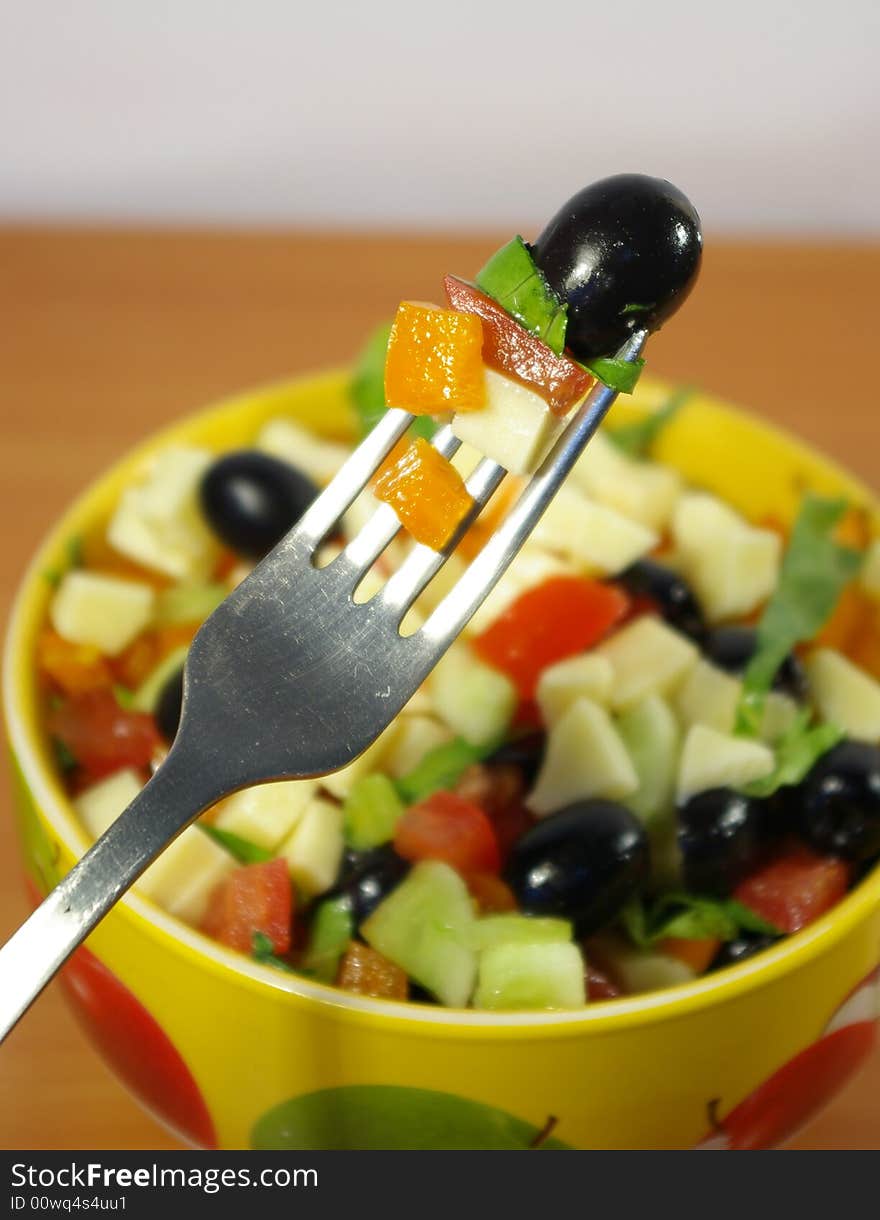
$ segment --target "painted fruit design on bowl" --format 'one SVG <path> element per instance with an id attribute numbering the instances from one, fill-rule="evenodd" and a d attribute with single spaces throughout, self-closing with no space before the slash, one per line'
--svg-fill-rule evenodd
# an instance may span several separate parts
<path id="1" fill-rule="evenodd" d="M 551 1135 L 556 1120 L 550 1117 L 539 1127 L 495 1107 L 450 1093 L 424 1089 L 381 1085 L 359 1085 L 325 1089 L 287 1099 L 257 1119 L 251 1134 L 251 1148 L 262 1150 L 529 1150 L 565 1150 L 570 1147 Z"/>
<path id="2" fill-rule="evenodd" d="M 872 1051 L 877 1041 L 877 1023 L 880 1016 L 880 970 L 879 966 L 853 991 L 834 1013 L 821 1037 L 787 1062 L 730 1112 L 721 1118 L 717 1100 L 709 1103 L 709 1115 L 713 1130 L 696 1148 L 700 1150 L 756 1150 L 777 1147 L 790 1139 L 826 1106 L 855 1073 Z"/>

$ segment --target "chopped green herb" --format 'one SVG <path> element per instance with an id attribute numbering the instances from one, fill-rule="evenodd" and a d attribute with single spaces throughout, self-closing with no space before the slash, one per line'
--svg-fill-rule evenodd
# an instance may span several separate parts
<path id="1" fill-rule="evenodd" d="M 243 864 L 264 863 L 274 858 L 272 853 L 256 844 L 233 833 L 202 822 L 196 822 L 199 829 L 227 851 L 238 861 Z"/>
<path id="2" fill-rule="evenodd" d="M 428 752 L 412 772 L 396 781 L 397 790 L 405 802 L 414 803 L 424 799 L 437 791 L 453 787 L 466 768 L 490 755 L 498 745 L 494 742 L 484 746 L 475 746 L 459 737 Z"/>
<path id="3" fill-rule="evenodd" d="M 67 745 L 60 738 L 52 738 L 52 746 L 57 764 L 63 773 L 69 773 L 75 770 L 78 766 L 78 760 Z"/>
<path id="4" fill-rule="evenodd" d="M 627 455 L 634 458 L 647 458 L 660 433 L 676 414 L 693 391 L 691 387 L 681 387 L 671 394 L 666 403 L 659 409 L 634 422 L 608 429 L 609 438 Z"/>
<path id="5" fill-rule="evenodd" d="M 117 703 L 123 710 L 134 710 L 134 693 L 128 688 L 120 684 L 113 685 L 113 693 Z"/>
<path id="6" fill-rule="evenodd" d="M 404 811 L 404 806 L 393 783 L 386 775 L 372 774 L 361 778 L 352 787 L 345 800 L 343 809 L 346 842 L 356 850 L 364 850 L 389 841 L 393 836 L 396 823 Z"/>
<path id="7" fill-rule="evenodd" d="M 758 797 L 768 797 L 784 786 L 796 786 L 802 781 L 818 761 L 844 738 L 845 733 L 835 725 L 830 724 L 810 725 L 811 715 L 809 709 L 803 709 L 776 746 L 776 766 L 771 774 L 746 786 L 746 793 Z"/>
<path id="8" fill-rule="evenodd" d="M 520 236 L 516 236 L 493 255 L 476 277 L 477 287 L 492 297 L 526 329 L 539 337 L 559 355 L 564 350 L 567 321 L 567 307 L 550 287 L 535 263 L 526 244 Z"/>
<path id="9" fill-rule="evenodd" d="M 341 897 L 322 901 L 316 909 L 311 926 L 309 942 L 302 960 L 303 966 L 310 974 L 324 982 L 333 982 L 337 974 L 339 963 L 353 935 L 353 919 L 348 899 Z"/>
<path id="10" fill-rule="evenodd" d="M 81 536 L 75 535 L 68 539 L 64 546 L 65 558 L 62 566 L 48 569 L 43 572 L 44 578 L 52 587 L 57 587 L 69 570 L 83 566 L 84 555 L 84 543 Z"/>
<path id="11" fill-rule="evenodd" d="M 625 931 L 633 943 L 640 948 L 649 948 L 665 938 L 690 939 L 716 938 L 723 941 L 734 940 L 742 931 L 770 935 L 781 935 L 778 929 L 735 900 L 729 899 L 722 900 L 680 892 L 669 892 L 661 895 L 647 908 L 641 900 L 632 901 L 624 910 L 621 919 Z"/>
<path id="12" fill-rule="evenodd" d="M 792 648 L 813 638 L 830 618 L 845 587 L 855 576 L 861 564 L 861 553 L 835 542 L 833 531 L 848 507 L 845 500 L 834 500 L 808 495 L 804 501 L 783 560 L 779 583 L 766 608 L 757 629 L 757 648 L 746 670 L 737 719 L 737 733 L 754 736 L 760 732 L 766 698 L 779 669 Z"/>
<path id="13" fill-rule="evenodd" d="M 632 361 L 608 357 L 599 357 L 584 365 L 595 377 L 610 388 L 622 393 L 628 394 L 632 393 L 640 377 L 645 361 L 642 357 Z"/>
<path id="14" fill-rule="evenodd" d="M 647 312 L 655 307 L 656 302 L 643 304 L 635 303 L 627 304 L 620 312 L 622 317 L 623 316 Z"/>
<path id="15" fill-rule="evenodd" d="M 297 973 L 290 964 L 275 955 L 272 939 L 262 932 L 254 932 L 252 939 L 252 957 L 260 964 L 269 965 L 288 973 Z"/>

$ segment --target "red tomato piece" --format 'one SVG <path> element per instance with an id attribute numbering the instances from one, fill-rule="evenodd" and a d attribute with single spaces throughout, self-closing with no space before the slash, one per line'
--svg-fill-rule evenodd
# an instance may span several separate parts
<path id="1" fill-rule="evenodd" d="M 556 354 L 549 346 L 518 323 L 503 307 L 482 291 L 455 276 L 447 275 L 444 281 L 447 297 L 454 310 L 477 315 L 483 322 L 483 338 L 482 355 L 487 364 L 514 378 L 543 397 L 554 414 L 563 416 L 586 394 L 594 380 L 588 371 L 571 359 Z"/>
<path id="2" fill-rule="evenodd" d="M 48 712 L 47 729 L 50 737 L 60 741 L 72 756 L 81 772 L 91 779 L 98 779 L 127 767 L 140 768 L 148 766 L 154 754 L 163 745 L 154 720 L 150 715 L 122 709 L 111 690 L 99 689 L 81 693 L 66 700 Z"/>
<path id="3" fill-rule="evenodd" d="M 281 858 L 267 862 L 246 865 L 236 869 L 218 885 L 213 894 L 202 923 L 202 929 L 211 937 L 230 947 L 248 955 L 252 954 L 254 936 L 261 933 L 271 941 L 273 952 L 278 955 L 286 954 L 291 948 L 291 927 L 294 907 L 292 886 L 286 862 Z"/>
<path id="4" fill-rule="evenodd" d="M 622 994 L 621 990 L 611 978 L 592 964 L 588 964 L 586 980 L 588 1000 L 593 1001 L 598 1001 L 616 998 Z"/>
<path id="5" fill-rule="evenodd" d="M 461 873 L 497 873 L 500 868 L 499 846 L 490 820 L 479 806 L 453 793 L 441 791 L 410 807 L 398 821 L 394 838 L 394 849 L 403 858 L 413 861 L 431 859 L 444 861 Z"/>
<path id="6" fill-rule="evenodd" d="M 820 855 L 802 846 L 796 846 L 758 870 L 739 885 L 733 895 L 735 899 L 784 932 L 793 933 L 809 924 L 837 904 L 845 896 L 850 880 L 849 868 L 846 863 L 834 857 Z"/>
<path id="7" fill-rule="evenodd" d="M 620 588 L 583 577 L 558 575 L 521 594 L 474 642 L 478 651 L 488 662 L 504 672 L 514 681 L 523 700 L 532 700 L 540 673 L 548 666 L 584 651 L 597 644 L 629 610 L 629 598 Z"/>

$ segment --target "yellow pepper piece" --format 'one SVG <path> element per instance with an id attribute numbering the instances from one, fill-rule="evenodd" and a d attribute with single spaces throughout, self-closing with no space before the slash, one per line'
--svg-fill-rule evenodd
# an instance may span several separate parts
<path id="1" fill-rule="evenodd" d="M 385 369 L 385 394 L 388 407 L 399 407 L 418 415 L 479 410 L 487 405 L 482 356 L 483 333 L 481 320 L 475 315 L 418 303 L 402 302 L 398 309 L 389 339 Z"/>

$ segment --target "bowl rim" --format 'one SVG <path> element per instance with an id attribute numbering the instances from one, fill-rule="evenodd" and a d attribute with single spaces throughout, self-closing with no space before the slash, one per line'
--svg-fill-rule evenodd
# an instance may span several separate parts
<path id="1" fill-rule="evenodd" d="M 814 923 L 743 963 L 663 990 L 592 1003 L 583 1009 L 558 1012 L 494 1013 L 364 997 L 264 966 L 220 945 L 131 890 L 116 905 L 121 917 L 137 921 L 145 932 L 198 968 L 219 972 L 266 996 L 269 992 L 295 1004 L 306 1003 L 348 1020 L 390 1023 L 401 1030 L 426 1025 L 433 1035 L 467 1030 L 471 1036 L 564 1036 L 620 1029 L 632 1025 L 669 1020 L 767 986 L 826 952 L 880 906 L 880 867 L 863 880 L 839 904 Z M 46 533 L 22 578 L 11 611 L 3 655 L 2 703 L 14 761 L 32 801 L 65 849 L 78 859 L 90 844 L 48 760 L 35 711 L 33 638 L 43 617 L 39 609 L 46 599 L 43 576 L 47 560 L 74 531 L 71 523 L 95 515 L 94 507 L 110 486 L 163 446 L 188 439 L 192 431 L 238 415 L 254 402 L 317 389 L 342 389 L 346 372 L 337 369 L 305 374 L 249 389 L 188 414 L 137 443 L 87 486 Z M 876 496 L 844 469 L 785 430 L 713 397 L 712 406 L 784 441 L 788 448 L 815 461 L 858 492 L 876 510 L 880 510 Z"/>

